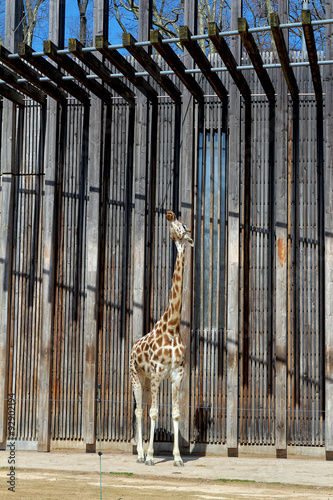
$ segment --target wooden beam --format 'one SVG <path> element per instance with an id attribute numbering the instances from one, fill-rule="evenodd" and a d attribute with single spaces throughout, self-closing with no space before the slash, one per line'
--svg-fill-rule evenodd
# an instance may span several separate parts
<path id="1" fill-rule="evenodd" d="M 210 40 L 223 61 L 229 73 L 239 90 L 245 100 L 247 101 L 251 99 L 251 91 L 245 78 L 242 72 L 237 69 L 237 63 L 227 43 L 224 38 L 219 35 L 219 30 L 218 25 L 214 22 L 208 22 L 208 35 Z"/>
<path id="2" fill-rule="evenodd" d="M 102 36 L 95 36 L 95 47 L 98 51 L 101 54 L 123 74 L 138 90 L 152 102 L 157 102 L 157 92 L 148 82 L 144 77 L 135 75 L 136 71 L 134 67 L 127 61 L 125 57 L 120 54 L 117 50 L 113 49 L 109 49 L 109 45 L 106 38 Z"/>
<path id="3" fill-rule="evenodd" d="M 106 250 L 100 246 L 104 240 L 102 236 L 101 203 L 104 194 L 108 192 L 107 185 L 103 185 L 107 177 L 104 172 L 111 168 L 109 158 L 110 142 L 111 114 L 112 106 L 104 104 L 96 95 L 92 95 L 89 113 L 89 123 L 86 132 L 89 138 L 87 164 L 86 240 L 86 257 L 83 261 L 85 276 L 85 286 L 86 302 L 84 313 L 85 332 L 84 337 L 83 397 L 82 406 L 83 435 L 87 452 L 96 452 L 97 404 L 98 391 L 96 386 L 101 383 L 99 376 L 102 367 L 98 367 L 98 359 L 101 297 L 103 296 L 100 289 L 103 285 L 102 268 L 105 262 L 101 262 Z M 106 36 L 107 32 L 108 12 L 108 2 L 104 0 L 94 0 L 94 36 Z"/>
<path id="4" fill-rule="evenodd" d="M 151 107 L 143 94 L 138 93 L 135 117 L 134 158 L 133 187 L 133 193 L 135 206 L 133 217 L 133 273 L 132 300 L 133 316 L 132 321 L 135 326 L 131 340 L 133 343 L 148 332 L 146 318 L 146 312 L 150 310 L 149 296 L 145 292 L 146 279 L 147 245 L 148 232 L 147 229 L 147 209 L 148 187 L 147 172 L 150 172 L 149 135 L 149 114 Z M 151 24 L 151 0 L 141 0 L 139 4 L 139 28 L 138 35 L 139 41 L 147 40 Z M 149 62 L 154 70 L 154 75 L 159 74 L 160 70 L 150 58 Z M 146 51 L 142 48 L 140 51 L 140 60 L 146 57 L 151 58 L 148 54 L 141 54 Z"/>
<path id="5" fill-rule="evenodd" d="M 181 26 L 179 29 L 179 36 L 180 40 L 185 47 L 208 81 L 222 102 L 227 104 L 228 100 L 228 94 L 226 89 L 216 72 L 212 72 L 212 68 L 210 63 L 206 56 L 196 41 L 191 39 L 192 34 L 187 26 Z"/>
<path id="6" fill-rule="evenodd" d="M 322 87 L 320 71 L 318 63 L 317 51 L 313 28 L 311 21 L 311 15 L 309 10 L 302 10 L 302 24 L 308 55 L 312 77 L 315 93 L 317 101 L 323 101 L 323 91 Z"/>
<path id="7" fill-rule="evenodd" d="M 289 91 L 294 101 L 298 101 L 299 97 L 299 91 L 296 79 L 293 71 L 291 67 L 287 48 L 285 40 L 281 30 L 280 25 L 279 15 L 276 13 L 269 13 L 269 23 L 271 27 L 271 31 L 273 36 L 276 48 L 278 54 L 282 69 Z"/>
<path id="8" fill-rule="evenodd" d="M 184 88 L 182 103 L 180 110 L 180 138 L 179 143 L 174 145 L 179 147 L 180 163 L 180 171 L 177 177 L 178 183 L 174 191 L 176 198 L 178 193 L 180 206 L 177 206 L 177 198 L 172 201 L 175 212 L 179 211 L 179 219 L 191 229 L 193 235 L 194 225 L 195 204 L 197 200 L 195 196 L 196 172 L 196 148 L 195 133 L 197 120 L 196 113 L 203 117 L 202 108 L 199 112 L 190 91 Z M 180 445 L 189 449 L 190 443 L 190 434 L 191 402 L 190 397 L 191 389 L 191 350 L 193 322 L 194 270 L 194 253 L 189 247 L 186 251 L 184 276 L 181 324 L 180 330 L 185 349 L 184 370 L 184 375 L 180 390 Z M 196 33 L 198 0 L 184 0 L 184 21 L 191 31 Z M 183 60 L 186 67 L 190 67 L 193 59 L 185 47 Z M 200 246 L 200 241 L 195 243 Z"/>
<path id="9" fill-rule="evenodd" d="M 7 410 L 7 403 L 9 384 L 9 377 L 14 376 L 9 371 L 10 363 L 9 352 L 12 323 L 11 298 L 12 292 L 12 281 L 13 271 L 12 266 L 14 223 L 15 176 L 17 164 L 16 157 L 16 139 L 17 107 L 10 101 L 5 99 L 3 103 L 2 115 L 6 121 L 6 125 L 1 127 L 0 170 L 1 196 L 0 235 L 0 356 L 0 449 L 6 449 L 8 415 Z M 13 0 L 6 2 L 5 33 L 5 43 L 12 51 L 16 50 L 18 42 L 22 34 L 22 24 L 23 0 Z"/>
<path id="10" fill-rule="evenodd" d="M 39 371 L 38 376 L 38 451 L 49 452 L 51 447 L 52 370 L 53 365 L 52 361 L 55 318 L 56 277 L 58 246 L 58 227 L 61 220 L 61 202 L 59 205 L 58 189 L 62 187 L 63 163 L 65 143 L 64 139 L 65 123 L 64 114 L 66 114 L 66 106 L 62 106 L 52 99 L 48 99 L 46 112 L 47 116 L 44 161 L 44 170 L 42 195 L 43 199 L 42 224 L 42 248 L 41 253 L 42 283 L 41 306 L 42 327 L 40 331 L 40 342 L 38 362 Z M 49 7 L 49 37 L 62 48 L 64 46 L 65 0 L 52 0 Z"/>
<path id="11" fill-rule="evenodd" d="M 240 408 L 241 422 L 243 416 L 242 409 L 244 402 L 242 398 L 242 385 L 243 379 L 239 380 L 239 371 L 243 375 L 240 364 L 244 359 L 244 352 L 239 360 L 240 320 L 241 303 L 240 298 L 241 257 L 240 250 L 241 246 L 240 237 L 241 233 L 240 206 L 241 202 L 240 198 L 241 160 L 242 154 L 240 137 L 242 125 L 241 116 L 241 105 L 239 92 L 234 82 L 230 82 L 230 93 L 228 113 L 228 146 L 227 191 L 226 195 L 227 199 L 226 206 L 228 207 L 227 218 L 228 229 L 227 234 L 227 292 L 226 333 L 227 366 L 226 370 L 227 380 L 226 386 L 227 394 L 227 413 L 226 431 L 228 456 L 238 456 L 239 433 L 238 429 L 239 409 Z M 237 26 L 237 20 L 242 13 L 242 4 L 241 0 L 235 0 L 231 5 L 231 29 L 234 30 Z M 235 36 L 230 41 L 231 49 L 236 56 L 240 58 L 240 36 Z"/>
<path id="12" fill-rule="evenodd" d="M 0 46 L 0 61 L 15 72 L 20 75 L 38 88 L 45 93 L 56 100 L 61 103 L 66 103 L 66 96 L 63 91 L 55 86 L 50 82 L 41 82 L 40 79 L 41 75 L 32 68 L 19 59 L 14 58 L 9 58 L 10 52 L 4 46 Z"/>
<path id="13" fill-rule="evenodd" d="M 332 140 L 333 118 L 333 65 L 327 65 L 325 68 L 325 89 L 326 93 L 325 102 L 325 156 L 324 179 L 325 198 L 319 201 L 324 205 L 325 245 L 325 328 L 323 344 L 325 347 L 324 375 L 325 381 L 325 448 L 327 460 L 333 460 L 333 303 L 332 299 L 333 295 L 333 188 L 333 153 Z M 326 33 L 326 58 L 329 60 L 333 58 L 333 24 L 328 24 L 325 29 Z M 326 18 L 331 19 L 333 15 L 333 6 L 332 2 L 326 2 Z"/>
<path id="14" fill-rule="evenodd" d="M 279 71 L 277 75 L 277 98 L 276 103 L 277 107 L 276 120 L 276 156 L 275 179 L 275 294 L 275 408 L 275 432 L 276 454 L 278 458 L 286 458 L 287 454 L 287 353 L 288 331 L 288 302 L 287 298 L 288 286 L 288 177 L 291 160 L 289 156 L 288 111 L 288 99 L 287 78 Z M 279 12 L 284 23 L 288 21 L 288 0 L 282 0 L 279 4 Z M 275 27 L 273 31 L 278 32 L 277 40 L 285 55 L 287 54 L 287 43 L 279 27 Z M 269 20 L 274 24 L 279 26 L 279 16 L 275 15 Z"/>
<path id="15" fill-rule="evenodd" d="M 243 44 L 249 56 L 266 95 L 272 105 L 275 101 L 275 90 L 267 71 L 263 66 L 263 61 L 261 57 L 259 49 L 256 43 L 252 34 L 248 30 L 248 24 L 245 18 L 238 18 L 238 30 Z"/>
<path id="16" fill-rule="evenodd" d="M 126 49 L 141 65 L 152 77 L 167 93 L 175 102 L 180 102 L 181 98 L 181 92 L 170 79 L 167 75 L 161 75 L 161 69 L 155 62 L 149 54 L 145 51 L 143 47 L 136 46 L 136 41 L 133 36 L 129 33 L 123 33 L 123 44 Z"/>
<path id="17" fill-rule="evenodd" d="M 63 89 L 85 105 L 89 102 L 89 95 L 83 88 L 79 86 L 73 81 L 68 81 L 63 79 L 63 74 L 58 68 L 42 57 L 33 57 L 34 50 L 31 47 L 24 43 L 20 43 L 18 49 L 18 53 L 22 59 L 29 62 L 29 64 L 35 67 L 39 71 L 48 77 L 53 82 L 58 86 Z"/>
<path id="18" fill-rule="evenodd" d="M 0 95 L 1 95 L 20 107 L 24 107 L 24 97 L 19 93 L 15 90 L 5 84 L 0 84 Z"/>
<path id="19" fill-rule="evenodd" d="M 8 84 L 12 87 L 34 100 L 40 104 L 44 104 L 46 101 L 46 95 L 38 89 L 30 84 L 26 82 L 17 82 L 18 78 L 16 74 L 12 71 L 4 66 L 0 66 L 0 79 L 4 80 Z"/>
<path id="20" fill-rule="evenodd" d="M 204 100 L 203 96 L 203 92 L 199 84 L 191 74 L 185 72 L 186 68 L 182 61 L 172 49 L 170 44 L 163 44 L 162 37 L 161 33 L 157 30 L 150 30 L 150 41 L 152 45 L 155 49 L 163 58 L 193 96 L 198 102 L 202 104 Z"/>
<path id="21" fill-rule="evenodd" d="M 120 96 L 124 98 L 129 104 L 133 104 L 135 96 L 134 92 L 124 83 L 118 77 L 112 78 L 110 69 L 106 68 L 102 61 L 100 60 L 90 52 L 82 52 L 83 45 L 76 39 L 72 38 L 69 41 L 69 50 L 71 53 L 73 55 L 83 62 L 88 68 L 96 74 L 110 87 Z"/>
<path id="22" fill-rule="evenodd" d="M 112 98 L 111 94 L 98 82 L 86 77 L 88 76 L 85 70 L 75 62 L 72 58 L 65 54 L 58 54 L 58 48 L 51 40 L 43 42 L 43 50 L 46 55 L 51 59 L 62 67 L 66 72 L 72 76 L 89 90 L 103 101 L 107 102 L 111 102 Z"/>

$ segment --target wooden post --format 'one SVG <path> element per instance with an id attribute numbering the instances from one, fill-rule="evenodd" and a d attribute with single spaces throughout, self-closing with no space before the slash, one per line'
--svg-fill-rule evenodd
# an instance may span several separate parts
<path id="1" fill-rule="evenodd" d="M 180 202 L 181 218 L 182 222 L 192 229 L 193 225 L 194 203 L 193 190 L 194 182 L 195 162 L 194 139 L 195 107 L 194 100 L 191 93 L 183 86 L 183 97 L 181 109 L 180 168 L 181 168 L 180 177 L 179 196 Z M 181 328 L 182 339 L 185 347 L 185 370 L 180 393 L 181 408 L 180 427 L 180 443 L 182 447 L 188 448 L 190 443 L 190 423 L 189 418 L 190 414 L 189 410 L 190 402 L 190 376 L 191 372 L 190 359 L 192 317 L 193 281 L 193 251 L 190 249 L 186 249 L 187 255 L 185 259 L 185 265 L 183 289 L 183 298 Z M 194 35 L 197 33 L 197 1 L 184 0 L 184 21 Z M 183 59 L 185 66 L 190 67 L 192 63 L 191 57 L 185 50 Z"/>
<path id="2" fill-rule="evenodd" d="M 230 85 L 230 92 L 228 152 L 228 204 L 228 220 L 227 253 L 228 257 L 227 268 L 227 326 L 226 342 L 227 354 L 227 447 L 229 456 L 238 456 L 238 425 L 239 365 L 238 361 L 239 347 L 239 311 L 240 307 L 239 294 L 240 266 L 240 172 L 241 166 L 240 162 L 241 124 L 240 114 L 241 110 L 240 97 L 236 84 L 232 81 Z M 231 29 L 235 30 L 238 26 L 238 19 L 242 14 L 242 2 L 238 1 L 231 4 Z M 236 60 L 240 61 L 240 36 L 233 36 L 230 40 L 230 47 Z"/>
<path id="3" fill-rule="evenodd" d="M 95 452 L 96 446 L 97 370 L 97 354 L 99 323 L 99 311 L 100 299 L 99 280 L 100 258 L 99 248 L 100 244 L 100 202 L 102 186 L 101 177 L 102 168 L 103 122 L 104 106 L 101 100 L 95 95 L 91 95 L 89 123 L 88 127 L 89 141 L 87 187 L 87 215 L 86 238 L 86 290 L 84 350 L 83 413 L 83 437 L 85 441 L 87 452 Z M 107 38 L 108 3 L 104 0 L 94 0 L 94 36 L 103 36 Z"/>
<path id="4" fill-rule="evenodd" d="M 38 421 L 38 451 L 50 451 L 50 437 L 52 386 L 51 380 L 52 366 L 52 347 L 54 320 L 55 271 L 57 256 L 55 234 L 58 208 L 57 203 L 56 188 L 58 180 L 56 173 L 60 170 L 61 154 L 59 148 L 59 134 L 60 108 L 58 103 L 54 100 L 49 99 L 47 105 L 47 121 L 46 142 L 47 148 L 45 156 L 44 176 L 43 227 L 43 240 L 42 309 L 41 334 L 39 357 L 39 382 Z M 49 19 L 49 36 L 52 41 L 62 48 L 64 43 L 63 32 L 64 34 L 65 0 L 55 0 L 50 2 Z"/>
<path id="5" fill-rule="evenodd" d="M 133 343 L 148 332 L 149 321 L 147 319 L 146 308 L 149 308 L 149 299 L 145 297 L 145 291 L 146 237 L 147 233 L 146 222 L 147 184 L 147 175 L 149 158 L 148 143 L 148 123 L 149 103 L 147 98 L 139 92 L 137 92 L 137 104 L 135 120 L 134 170 L 134 205 L 135 203 L 133 226 L 133 339 Z M 139 6 L 139 24 L 138 41 L 149 40 L 149 31 L 151 27 L 151 0 L 141 0 Z"/>
<path id="6" fill-rule="evenodd" d="M 7 119 L 2 128 L 1 149 L 1 184 L 0 237 L 0 449 L 6 449 L 7 424 L 8 357 L 8 345 L 10 326 L 11 283 L 12 247 L 14 184 L 16 169 L 15 139 L 16 131 L 16 108 L 11 101 L 4 99 L 3 106 L 3 116 Z M 21 40 L 22 31 L 20 23 L 23 11 L 23 0 L 8 1 L 6 3 L 5 38 L 5 43 L 8 49 L 14 52 Z"/>
<path id="7" fill-rule="evenodd" d="M 288 135 L 288 92 L 287 83 L 281 70 L 277 80 L 277 111 L 276 115 L 277 129 L 276 179 L 275 200 L 276 204 L 275 223 L 276 242 L 275 251 L 276 264 L 275 285 L 275 318 L 276 340 L 276 374 L 275 389 L 276 397 L 275 401 L 276 417 L 276 451 L 277 457 L 286 458 L 287 454 L 287 333 L 288 322 L 287 297 L 288 264 L 287 260 L 288 232 Z M 288 0 L 282 0 L 279 4 L 279 19 L 283 23 L 288 21 Z M 288 48 L 288 42 L 286 38 L 286 45 Z"/>
<path id="8" fill-rule="evenodd" d="M 321 199 L 321 204 L 325 205 L 325 344 L 326 348 L 325 353 L 326 360 L 325 375 L 325 438 L 326 458 L 333 461 L 333 299 L 333 216 L 333 147 L 332 143 L 333 111 L 333 66 L 329 65 L 325 67 L 326 92 L 325 107 L 326 118 L 325 161 L 324 183 L 325 189 L 325 201 Z M 327 25 L 326 30 L 326 59 L 332 59 L 333 55 L 333 25 Z M 326 2 L 326 18 L 331 19 L 333 15 L 333 7 L 332 2 Z"/>

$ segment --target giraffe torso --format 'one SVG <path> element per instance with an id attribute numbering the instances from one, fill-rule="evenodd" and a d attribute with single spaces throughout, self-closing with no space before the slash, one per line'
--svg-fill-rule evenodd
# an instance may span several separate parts
<path id="1" fill-rule="evenodd" d="M 188 234 L 189 230 L 183 224 L 176 220 L 173 212 L 168 212 L 168 219 L 170 223 L 170 233 L 171 239 L 175 242 L 177 249 L 177 257 L 174 270 L 168 306 L 165 312 L 149 333 L 134 343 L 131 354 L 130 361 L 130 370 L 133 384 L 137 383 L 136 373 L 141 376 L 153 380 L 152 384 L 158 383 L 162 379 L 169 377 L 173 380 L 177 379 L 181 380 L 183 373 L 184 348 L 180 334 L 180 326 L 182 303 L 183 278 L 185 257 L 185 243 L 194 244 Z"/>
<path id="2" fill-rule="evenodd" d="M 160 385 L 163 379 L 170 378 L 171 382 L 172 402 L 172 417 L 174 429 L 174 447 L 173 452 L 175 465 L 183 465 L 179 452 L 178 439 L 180 414 L 179 401 L 180 387 L 184 373 L 184 348 L 180 334 L 184 264 L 184 248 L 185 244 L 193 245 L 193 241 L 189 235 L 189 231 L 185 225 L 176 220 L 175 214 L 169 210 L 166 215 L 167 219 L 170 224 L 170 235 L 177 248 L 177 255 L 168 305 L 166 310 L 149 333 L 135 342 L 131 352 L 129 367 L 137 407 L 135 411 L 137 422 L 137 439 L 138 461 L 150 465 L 154 465 L 153 454 L 154 431 L 158 414 L 158 393 Z M 143 408 L 144 396 L 151 394 L 151 406 L 149 412 L 151 422 L 150 439 L 146 457 L 144 453 L 142 428 Z"/>
<path id="3" fill-rule="evenodd" d="M 130 364 L 134 365 L 138 373 L 150 379 L 158 374 L 163 379 L 170 376 L 171 373 L 183 365 L 184 353 L 184 348 L 180 334 L 169 334 L 164 325 L 164 331 L 160 320 L 155 326 L 153 330 L 142 338 L 135 342 L 131 353 Z"/>

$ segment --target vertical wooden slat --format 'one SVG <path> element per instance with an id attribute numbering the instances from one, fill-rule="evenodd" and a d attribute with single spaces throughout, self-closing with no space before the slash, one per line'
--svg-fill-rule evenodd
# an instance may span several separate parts
<path id="1" fill-rule="evenodd" d="M 325 404 L 324 390 L 325 370 L 325 202 L 324 167 L 324 116 L 323 99 L 316 102 L 316 128 L 317 182 L 317 222 L 318 252 L 317 256 L 318 282 L 318 287 L 317 300 L 319 301 L 318 320 L 318 331 L 317 348 L 318 352 L 317 357 L 317 371 L 319 383 L 319 414 L 318 431 L 322 444 L 323 438 L 323 427 Z M 331 101 L 333 97 L 332 89 L 333 83 L 332 72 L 330 84 L 331 88 L 331 96 Z M 331 41 L 331 56 L 333 50 Z M 328 15 L 333 14 L 332 10 Z"/>
<path id="2" fill-rule="evenodd" d="M 333 458 L 333 303 L 332 299 L 333 293 L 333 219 L 332 215 L 333 211 L 333 149 L 332 144 L 333 114 L 333 66 L 329 65 L 325 69 L 326 90 L 325 109 L 326 128 L 325 143 L 325 171 L 324 175 L 325 195 L 325 305 L 325 355 L 326 359 L 325 372 L 325 440 L 326 458 L 332 460 Z M 326 58 L 333 59 L 333 25 L 326 25 Z M 333 15 L 333 6 L 331 2 L 326 2 L 326 18 L 331 19 Z"/>
<path id="3" fill-rule="evenodd" d="M 133 335 L 131 339 L 131 345 L 149 331 L 150 321 L 150 284 L 147 280 L 146 266 L 151 264 L 147 261 L 147 242 L 148 236 L 152 228 L 147 226 L 148 219 L 146 215 L 148 199 L 149 194 L 147 177 L 150 165 L 149 160 L 149 127 L 150 105 L 148 100 L 144 95 L 137 91 L 135 122 L 134 155 L 134 198 L 133 231 L 132 237 L 133 245 L 132 250 L 133 262 L 132 275 L 133 279 L 132 284 L 133 308 L 132 322 L 133 326 Z M 142 0 L 139 5 L 139 14 L 138 41 L 148 40 L 152 17 L 152 4 L 151 0 Z M 146 423 L 146 430 L 145 432 L 145 424 L 143 430 L 144 437 L 147 431 L 148 420 L 147 413 L 143 416 Z"/>
<path id="4" fill-rule="evenodd" d="M 86 451 L 94 451 L 96 444 L 96 433 L 97 363 L 97 355 L 99 320 L 99 307 L 101 295 L 99 288 L 99 281 L 100 255 L 99 251 L 100 237 L 100 202 L 102 185 L 101 180 L 102 153 L 103 135 L 102 127 L 103 119 L 103 103 L 95 96 L 91 96 L 88 137 L 83 137 L 83 141 L 89 141 L 87 185 L 87 218 L 86 241 L 86 259 L 84 263 L 86 271 L 86 301 L 84 323 L 85 327 L 84 344 L 83 422 L 83 435 L 86 445 Z M 108 22 L 108 3 L 104 0 L 94 0 L 94 36 L 100 35 L 107 38 Z"/>
<path id="5" fill-rule="evenodd" d="M 145 317 L 145 308 L 149 306 L 149 301 L 145 302 L 145 276 L 146 254 L 146 228 L 147 174 L 149 157 L 148 144 L 148 110 L 149 106 L 148 101 L 140 92 L 137 92 L 137 101 L 135 121 L 136 126 L 135 131 L 135 148 L 134 155 L 135 161 L 134 188 L 134 201 L 135 205 L 133 225 L 133 322 L 134 329 L 132 342 L 134 342 L 148 332 Z M 139 6 L 139 24 L 138 41 L 149 40 L 149 32 L 151 20 L 151 0 L 142 0 Z"/>
<path id="6" fill-rule="evenodd" d="M 193 226 L 193 213 L 194 160 L 195 156 L 194 149 L 194 117 L 195 107 L 193 98 L 188 90 L 184 86 L 181 110 L 181 137 L 180 141 L 181 155 L 181 183 L 179 192 L 180 200 L 181 219 L 191 230 Z M 193 252 L 188 247 L 185 263 L 183 291 L 181 331 L 183 343 L 185 348 L 184 375 L 180 392 L 180 426 L 181 446 L 188 447 L 190 438 L 189 412 L 190 400 L 190 356 L 192 313 L 193 279 Z M 184 22 L 189 28 L 194 35 L 197 31 L 197 1 L 184 0 Z M 189 67 L 191 60 L 190 56 L 185 52 L 183 61 L 185 65 Z"/>
<path id="7" fill-rule="evenodd" d="M 13 231 L 13 190 L 15 180 L 13 176 L 16 172 L 15 129 L 16 123 L 16 108 L 12 103 L 4 99 L 3 104 L 2 116 L 6 118 L 6 125 L 2 127 L 1 148 L 1 202 L 0 249 L 0 343 L 0 448 L 5 450 L 7 431 L 7 410 L 8 368 L 9 358 L 8 339 L 11 323 L 10 311 L 11 297 L 11 278 Z M 5 39 L 6 47 L 11 51 L 15 52 L 22 33 L 21 19 L 23 6 L 22 0 L 16 0 L 12 2 L 6 1 L 5 22 Z"/>
<path id="8" fill-rule="evenodd" d="M 39 358 L 38 442 L 38 451 L 50 451 L 51 407 L 52 340 L 54 321 L 54 287 L 56 259 L 56 247 L 55 232 L 57 208 L 56 201 L 57 167 L 60 158 L 58 149 L 59 129 L 59 111 L 58 104 L 52 100 L 48 100 L 47 109 L 47 148 L 45 156 L 44 175 L 43 227 L 42 278 L 42 325 Z M 65 4 L 64 0 L 57 0 L 50 3 L 49 16 L 49 38 L 60 47 L 63 47 L 63 43 Z"/>
<path id="9" fill-rule="evenodd" d="M 276 243 L 275 306 L 275 330 L 276 340 L 275 344 L 276 354 L 276 439 L 276 452 L 278 457 L 286 457 L 287 451 L 287 403 L 286 399 L 287 393 L 287 330 L 288 326 L 287 305 L 287 288 L 288 274 L 287 247 L 288 233 L 287 229 L 288 159 L 288 89 L 282 72 L 279 72 L 277 82 L 277 138 L 276 173 L 276 187 L 275 191 L 276 209 L 275 223 Z M 282 0 L 279 4 L 279 18 L 282 23 L 288 21 L 288 1 Z"/>
<path id="10" fill-rule="evenodd" d="M 229 111 L 228 166 L 228 229 L 227 252 L 228 256 L 227 269 L 227 302 L 227 334 L 226 338 L 227 358 L 227 439 L 228 455 L 233 456 L 238 455 L 238 400 L 239 390 L 238 365 L 239 343 L 239 309 L 240 305 L 239 296 L 240 261 L 240 167 L 240 131 L 241 127 L 240 112 L 240 97 L 236 85 L 232 82 L 230 83 L 229 100 L 230 104 Z M 237 20 L 242 14 L 242 1 L 234 1 L 231 5 L 231 29 L 237 29 Z M 240 61 L 240 37 L 231 37 L 230 45 L 236 60 Z M 244 400 L 240 400 L 240 406 L 244 405 Z"/>
<path id="11" fill-rule="evenodd" d="M 195 288 L 190 268 L 184 295 L 183 325 L 184 341 L 189 342 L 193 290 L 200 290 L 197 299 L 200 323 L 188 352 L 187 366 L 193 378 L 187 373 L 183 384 L 182 425 L 183 444 L 189 442 L 189 396 L 192 406 L 201 407 L 196 415 L 197 435 L 193 437 L 207 443 L 225 440 L 225 407 L 227 411 L 229 455 L 237 451 L 237 408 L 241 407 L 241 438 L 244 443 L 273 443 L 274 404 L 276 408 L 276 445 L 279 456 L 285 456 L 287 442 L 303 445 L 322 445 L 324 437 L 320 412 L 326 399 L 326 450 L 328 458 L 332 457 L 331 378 L 331 246 L 331 147 L 327 138 L 325 182 L 327 204 L 323 202 L 322 113 L 317 102 L 317 152 L 315 148 L 313 127 L 314 103 L 310 96 L 302 96 L 300 141 L 291 126 L 296 117 L 287 116 L 287 94 L 279 69 L 276 176 L 272 159 L 274 112 L 259 98 L 254 105 L 254 140 L 257 156 L 251 164 L 257 168 L 252 177 L 251 221 L 252 225 L 250 262 L 253 305 L 248 342 L 238 343 L 247 336 L 243 326 L 246 318 L 246 300 L 239 300 L 247 284 L 242 277 L 248 265 L 245 256 L 240 263 L 239 248 L 244 254 L 246 245 L 240 216 L 250 213 L 244 204 L 248 191 L 245 184 L 240 185 L 242 147 L 244 143 L 237 93 L 231 86 L 232 104 L 229 144 L 228 285 L 228 334 L 215 329 L 223 325 L 222 303 L 215 298 L 224 290 L 215 275 L 222 249 L 215 250 L 216 240 L 224 241 L 215 211 L 216 189 L 215 155 L 218 106 L 214 97 L 206 100 L 205 117 L 196 118 L 191 98 L 185 94 L 182 110 L 182 154 L 181 217 L 190 226 L 193 218 L 193 180 L 196 175 L 194 125 L 204 125 L 202 179 L 196 212 L 198 262 Z M 131 419 L 131 405 L 125 406 L 128 377 L 128 352 L 132 343 L 130 323 L 131 312 L 126 310 L 131 292 L 129 257 L 130 239 L 131 185 L 125 181 L 127 164 L 124 144 L 128 141 L 125 121 L 132 120 L 134 112 L 116 98 L 111 157 L 104 165 L 111 171 L 109 182 L 111 194 L 107 209 L 105 245 L 99 241 L 100 160 L 106 119 L 98 100 L 90 130 L 88 231 L 85 235 L 85 173 L 79 165 L 86 152 L 79 129 L 87 130 L 81 108 L 73 104 L 68 112 L 65 183 L 61 210 L 57 195 L 61 157 L 60 138 L 62 113 L 56 103 L 49 102 L 45 173 L 43 227 L 43 247 L 42 346 L 38 360 L 35 356 L 39 330 L 38 301 L 33 283 L 38 257 L 32 242 L 38 237 L 37 181 L 31 176 L 39 141 L 35 132 L 42 126 L 38 108 L 29 105 L 17 121 L 19 136 L 25 137 L 15 159 L 12 150 L 14 134 L 2 128 L 1 183 L 2 279 L 6 286 L 1 288 L 1 352 L 7 354 L 7 324 L 13 341 L 7 358 L 2 358 L 1 369 L 12 374 L 8 385 L 20 400 L 17 407 L 17 436 L 23 439 L 34 435 L 35 408 L 24 396 L 35 394 L 33 371 L 39 370 L 39 449 L 49 449 L 50 432 L 50 374 L 53 369 L 55 387 L 54 396 L 62 401 L 53 403 L 52 428 L 60 439 L 81 439 L 81 403 L 77 403 L 83 383 L 81 374 L 83 341 L 88 362 L 84 362 L 85 398 L 85 434 L 88 450 L 94 447 L 97 358 L 95 347 L 99 345 L 102 380 L 110 400 L 105 407 L 105 439 L 131 439 L 124 430 Z M 178 153 L 177 131 L 178 110 L 167 100 L 159 100 L 158 137 L 153 136 L 151 111 L 143 97 L 136 125 L 136 181 L 134 258 L 137 287 L 133 307 L 144 325 L 146 313 L 156 319 L 165 306 L 170 276 L 171 251 L 163 210 L 174 204 L 177 210 L 178 179 L 171 166 Z M 161 392 L 160 439 L 170 439 L 171 421 L 169 384 L 165 383 Z M 276 376 L 273 381 L 271 311 L 270 300 L 273 290 L 276 298 L 274 321 L 276 329 Z M 104 331 L 98 339 L 97 286 L 105 290 Z M 331 131 L 332 72 L 328 67 L 326 107 L 327 117 L 326 139 Z M 25 175 L 14 181 L 4 170 L 22 155 Z M 85 279 L 85 237 L 87 236 L 87 306 L 84 318 L 80 295 Z M 153 277 L 147 275 L 147 248 L 150 241 L 154 248 Z M 50 17 L 50 33 L 59 25 L 60 1 L 50 4 L 58 13 Z M 297 70 L 297 80 L 304 83 L 303 92 L 311 92 L 308 82 L 308 70 Z M 302 167 L 297 178 L 291 158 L 297 158 L 297 143 L 301 149 Z M 57 264 L 61 280 L 54 312 L 54 275 Z M 144 291 L 161 280 L 161 291 L 146 300 Z M 59 263 L 54 249 L 55 235 L 51 230 L 59 225 L 63 226 L 59 232 Z M 154 147 L 157 143 L 156 187 L 154 187 Z M 276 227 L 272 228 L 273 206 L 276 201 Z M 205 229 L 211 231 L 207 247 L 203 240 Z M 52 327 L 57 335 L 52 359 Z M 127 198 L 127 215 L 122 213 L 125 190 Z M 134 338 L 147 333 L 143 327 L 134 332 Z M 142 18 L 147 20 L 152 12 L 148 8 Z M 96 2 L 96 13 L 106 3 Z M 299 284 L 295 280 L 293 268 L 299 273 Z M 315 154 L 318 158 L 318 176 L 315 167 Z M 224 390 L 226 382 L 228 390 L 227 405 Z M 223 361 L 227 347 L 228 365 Z M 36 324 L 34 338 L 29 333 Z M 238 355 L 244 356 L 239 367 Z M 11 226 L 15 232 L 10 242 Z M 294 252 L 299 243 L 299 257 Z M 107 265 L 105 272 L 99 260 Z M 299 315 L 299 326 L 293 321 Z"/>

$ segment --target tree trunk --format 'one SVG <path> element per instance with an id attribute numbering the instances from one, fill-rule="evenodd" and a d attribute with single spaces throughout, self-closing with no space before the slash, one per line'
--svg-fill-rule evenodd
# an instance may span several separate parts
<path id="1" fill-rule="evenodd" d="M 84 45 L 86 44 L 87 28 L 87 20 L 86 13 L 89 0 L 77 0 L 77 2 L 80 14 L 80 42 Z"/>

